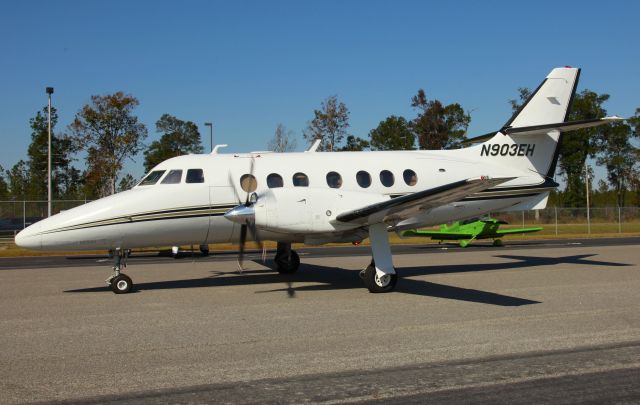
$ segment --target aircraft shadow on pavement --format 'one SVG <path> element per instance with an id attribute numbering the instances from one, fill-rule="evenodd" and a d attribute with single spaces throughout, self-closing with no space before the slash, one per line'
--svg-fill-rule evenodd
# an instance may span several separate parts
<path id="1" fill-rule="evenodd" d="M 398 268 L 400 276 L 395 292 L 409 294 L 502 306 L 516 306 L 536 304 L 541 302 L 532 300 L 473 289 L 445 285 L 414 278 L 428 275 L 515 269 L 562 264 L 574 264 L 586 266 L 630 266 L 630 264 L 592 260 L 588 258 L 596 255 L 583 254 L 563 257 L 538 257 L 532 256 L 498 255 L 494 257 L 512 260 L 504 263 L 459 264 L 439 266 L 410 267 Z M 210 276 L 202 278 L 140 283 L 134 285 L 136 291 L 250 285 L 267 285 L 285 283 L 286 287 L 268 290 L 256 291 L 256 293 L 285 292 L 291 299 L 299 292 L 347 289 L 364 289 L 363 284 L 358 275 L 358 271 L 303 263 L 296 274 L 281 275 L 272 270 L 273 262 L 267 261 L 268 269 L 248 270 L 241 272 L 218 272 L 212 271 Z M 64 291 L 71 293 L 111 291 L 108 286 L 70 290 Z"/>

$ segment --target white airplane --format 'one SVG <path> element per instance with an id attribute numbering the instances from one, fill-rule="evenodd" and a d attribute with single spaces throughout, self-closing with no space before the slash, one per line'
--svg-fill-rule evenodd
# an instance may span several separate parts
<path id="1" fill-rule="evenodd" d="M 240 263 L 247 238 L 277 241 L 275 264 L 280 273 L 296 272 L 301 261 L 290 243 L 297 242 L 313 245 L 335 242 L 358 242 L 368 237 L 371 241 L 372 261 L 360 274 L 368 290 L 375 293 L 393 291 L 397 281 L 388 238 L 389 233 L 482 216 L 490 212 L 540 209 L 545 207 L 550 191 L 559 185 L 553 181 L 561 132 L 601 125 L 623 119 L 615 117 L 574 122 L 565 122 L 581 71 L 575 67 L 554 68 L 527 101 L 499 131 L 480 138 L 484 141 L 468 148 L 453 150 L 346 152 L 315 152 L 318 140 L 308 152 L 294 153 L 255 152 L 244 154 L 219 154 L 216 147 L 210 155 L 189 155 L 172 158 L 157 165 L 135 188 L 60 213 L 29 226 L 16 236 L 15 243 L 23 248 L 46 250 L 108 250 L 114 253 L 113 274 L 106 280 L 115 293 L 128 293 L 134 284 L 122 271 L 129 249 L 155 246 L 198 245 L 229 242 L 240 243 Z"/>

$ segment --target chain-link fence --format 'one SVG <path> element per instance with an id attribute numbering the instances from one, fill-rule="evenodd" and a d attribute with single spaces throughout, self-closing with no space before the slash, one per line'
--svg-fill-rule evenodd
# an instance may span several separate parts
<path id="1" fill-rule="evenodd" d="M 48 209 L 48 201 L 0 201 L 0 242 L 12 242 L 16 233 L 28 226 L 46 217 Z M 56 200 L 52 202 L 52 213 L 55 214 L 75 207 L 86 203 L 89 200 Z"/>
<path id="2" fill-rule="evenodd" d="M 536 235 L 558 236 L 569 235 L 588 235 L 627 234 L 640 234 L 640 207 L 623 207 L 585 208 L 565 208 L 547 207 L 546 209 L 517 212 L 503 212 L 493 213 L 492 217 L 509 222 L 503 228 L 539 226 L 545 228 Z M 46 217 L 47 213 L 47 201 L 0 201 L 0 242 L 12 242 L 15 234 L 26 227 Z M 54 214 L 86 203 L 86 200 L 57 200 L 52 202 L 52 210 Z"/>
<path id="3" fill-rule="evenodd" d="M 555 236 L 578 234 L 595 235 L 640 233 L 640 207 L 618 207 L 584 208 L 569 208 L 547 207 L 547 209 L 516 212 L 495 213 L 494 217 L 507 221 L 509 225 L 504 227 L 520 227 L 539 226 L 545 228 L 539 234 Z"/>

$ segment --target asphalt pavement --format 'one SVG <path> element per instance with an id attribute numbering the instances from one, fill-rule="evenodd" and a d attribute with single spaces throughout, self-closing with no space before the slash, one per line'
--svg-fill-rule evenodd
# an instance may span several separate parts
<path id="1" fill-rule="evenodd" d="M 100 257 L 27 259 L 18 266 L 3 265 L 0 275 L 0 403 L 56 402 L 71 403 L 427 403 L 640 403 L 640 243 L 636 240 L 617 239 L 603 243 L 562 241 L 466 249 L 432 246 L 401 247 L 393 259 L 401 277 L 395 293 L 369 294 L 356 274 L 367 263 L 367 247 L 301 251 L 303 264 L 297 274 L 281 276 L 259 261 L 247 261 L 245 272 L 238 272 L 233 253 L 175 260 L 165 257 L 133 258 L 126 271 L 135 281 L 135 293 L 115 296 L 104 283 L 110 264 Z"/>
<path id="2" fill-rule="evenodd" d="M 507 240 L 505 245 L 500 247 L 494 247 L 490 241 L 478 241 L 466 248 L 461 248 L 457 243 L 427 244 L 401 244 L 392 246 L 393 254 L 424 254 L 445 253 L 451 251 L 469 252 L 478 250 L 505 251 L 516 249 L 536 249 L 609 246 L 627 246 L 640 244 L 640 237 L 621 237 L 617 238 L 597 238 L 533 240 Z M 103 266 L 108 267 L 112 264 L 106 252 L 100 255 L 90 254 L 76 254 L 69 256 L 62 255 L 0 258 L 0 270 L 21 268 L 25 269 L 88 266 Z M 235 250 L 212 251 L 210 255 L 203 256 L 195 246 L 194 250 L 182 251 L 176 257 L 172 256 L 170 251 L 134 252 L 129 259 L 130 264 L 140 264 L 165 263 L 172 260 L 193 261 L 236 261 L 239 253 Z M 370 247 L 363 245 L 354 246 L 348 245 L 328 247 L 324 246 L 314 247 L 306 247 L 298 250 L 302 258 L 332 257 L 370 256 Z M 248 248 L 246 252 L 247 259 L 260 260 L 263 252 Z M 271 257 L 275 254 L 275 250 L 271 249 L 267 251 L 267 257 Z"/>

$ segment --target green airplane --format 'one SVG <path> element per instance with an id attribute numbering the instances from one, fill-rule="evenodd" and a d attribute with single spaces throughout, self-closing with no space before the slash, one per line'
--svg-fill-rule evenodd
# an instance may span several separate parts
<path id="1" fill-rule="evenodd" d="M 453 222 L 450 226 L 446 224 L 440 225 L 440 231 L 416 230 L 410 230 L 403 233 L 404 237 L 431 237 L 432 240 L 438 240 L 441 242 L 445 240 L 458 240 L 461 247 L 467 247 L 473 240 L 480 239 L 494 239 L 493 246 L 502 246 L 503 244 L 501 237 L 512 234 L 520 234 L 540 231 L 544 228 L 538 227 L 520 228 L 504 230 L 499 230 L 500 225 L 507 224 L 507 222 L 490 218 L 474 218 L 469 220 Z"/>

